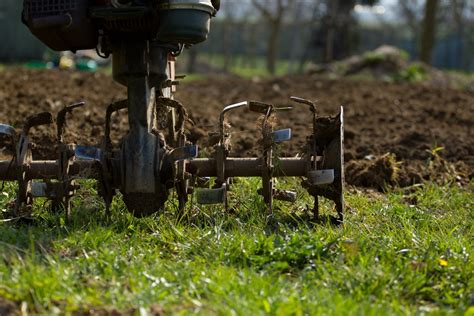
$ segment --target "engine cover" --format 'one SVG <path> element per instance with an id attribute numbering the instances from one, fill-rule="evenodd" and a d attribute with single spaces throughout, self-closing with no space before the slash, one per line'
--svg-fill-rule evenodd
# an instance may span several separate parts
<path id="1" fill-rule="evenodd" d="M 96 47 L 98 39 L 97 35 L 97 31 L 92 20 L 88 16 L 88 11 L 91 0 L 24 0 L 23 5 L 22 19 L 24 23 L 36 37 L 52 49 L 58 51 L 70 50 L 74 51 L 82 49 L 91 49 Z"/>

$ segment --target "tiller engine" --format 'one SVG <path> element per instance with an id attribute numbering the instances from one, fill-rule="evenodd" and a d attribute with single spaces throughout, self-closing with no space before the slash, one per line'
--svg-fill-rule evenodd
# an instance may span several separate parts
<path id="1" fill-rule="evenodd" d="M 312 116 L 312 126 L 308 128 L 307 144 L 302 155 L 291 158 L 278 157 L 277 144 L 291 140 L 291 129 L 274 130 L 273 118 L 278 112 L 290 109 L 255 101 L 243 102 L 224 107 L 220 115 L 218 132 L 214 135 L 218 140 L 211 158 L 198 158 L 198 147 L 187 141 L 185 126 L 187 112 L 184 106 L 172 97 L 179 79 L 174 72 L 175 57 L 186 47 L 205 41 L 210 29 L 210 21 L 219 8 L 219 0 L 24 0 L 23 21 L 34 35 L 54 50 L 75 50 L 96 48 L 99 55 L 105 57 L 113 55 L 113 79 L 127 87 L 128 98 L 111 104 L 105 114 L 104 138 L 101 147 L 64 144 L 63 133 L 68 114 L 82 107 L 85 103 L 77 103 L 66 107 L 54 116 L 49 111 L 28 117 L 21 132 L 8 125 L 0 124 L 0 136 L 10 138 L 16 149 L 11 161 L 0 161 L 0 180 L 17 181 L 18 189 L 14 211 L 17 216 L 29 213 L 34 197 L 49 198 L 54 209 L 64 209 L 69 215 L 71 199 L 78 187 L 77 180 L 87 178 L 96 180 L 107 211 L 115 194 L 120 191 L 127 207 L 135 216 L 147 216 L 161 209 L 167 200 L 171 189 L 175 189 L 180 209 L 184 209 L 190 195 L 195 193 L 197 202 L 203 204 L 223 204 L 227 207 L 227 192 L 231 189 L 232 177 L 262 177 L 262 186 L 259 191 L 272 213 L 274 199 L 293 202 L 297 199 L 296 192 L 277 188 L 274 181 L 275 177 L 301 177 L 303 185 L 315 200 L 313 209 L 315 220 L 319 219 L 318 196 L 334 200 L 337 213 L 336 222 L 342 222 L 344 205 L 343 192 L 343 112 L 334 117 L 317 117 L 315 104 L 293 96 L 294 108 L 306 111 Z M 244 107 L 261 117 L 261 157 L 244 158 L 230 157 L 229 141 L 230 133 L 225 120 L 228 115 Z M 35 127 L 54 123 L 56 127 L 57 160 L 39 161 L 33 159 L 30 141 L 31 130 Z M 112 114 L 122 110 L 128 110 L 129 133 L 122 139 L 120 149 L 111 142 Z M 211 187 L 205 179 L 215 178 Z"/>

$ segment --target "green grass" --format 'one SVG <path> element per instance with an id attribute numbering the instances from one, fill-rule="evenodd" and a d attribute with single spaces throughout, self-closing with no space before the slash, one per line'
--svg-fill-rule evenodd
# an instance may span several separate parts
<path id="1" fill-rule="evenodd" d="M 474 91 L 474 72 L 451 71 L 446 71 L 452 78 L 455 82 L 455 86 L 458 88 L 465 89 L 470 91 Z"/>
<path id="2" fill-rule="evenodd" d="M 46 314 L 57 313 L 66 314 L 91 308 L 115 308 L 123 311 L 134 310 L 137 315 L 152 308 L 162 310 L 167 314 L 280 315 L 328 315 L 445 314 L 472 315 L 474 300 L 473 263 L 472 259 L 474 195 L 472 191 L 451 186 L 425 185 L 404 190 L 398 189 L 384 195 L 353 190 L 347 194 L 348 210 L 344 227 L 316 225 L 306 220 L 302 211 L 309 198 L 299 191 L 301 198 L 293 205 L 277 204 L 278 208 L 273 216 L 266 216 L 262 200 L 254 193 L 259 184 L 257 180 L 241 180 L 233 186 L 236 192 L 231 195 L 232 212 L 225 214 L 220 207 L 190 207 L 186 218 L 175 217 L 176 205 L 169 203 L 164 213 L 145 219 L 135 219 L 127 213 L 121 199 L 115 199 L 111 221 L 104 219 L 102 206 L 89 182 L 76 200 L 71 223 L 65 225 L 58 215 L 49 215 L 40 201 L 35 204 L 36 221 L 29 224 L 0 223 L 0 297 L 22 304 L 32 313 Z M 9 186 L 0 197 L 0 212 L 12 198 L 13 187 Z M 285 186 L 297 185 L 290 181 Z"/>
<path id="3" fill-rule="evenodd" d="M 269 77 L 272 75 L 267 71 L 266 64 L 266 58 L 258 56 L 254 57 L 252 63 L 247 56 L 236 55 L 232 57 L 231 61 L 228 67 L 228 71 L 233 74 L 246 78 L 261 77 Z M 218 68 L 223 69 L 225 64 L 225 57 L 221 54 L 210 54 L 200 53 L 198 56 L 198 61 L 203 62 Z M 287 75 L 291 69 L 289 60 L 278 59 L 276 63 L 276 76 L 280 76 Z M 187 65 L 188 54 L 185 52 L 178 60 L 179 64 L 183 65 Z"/>

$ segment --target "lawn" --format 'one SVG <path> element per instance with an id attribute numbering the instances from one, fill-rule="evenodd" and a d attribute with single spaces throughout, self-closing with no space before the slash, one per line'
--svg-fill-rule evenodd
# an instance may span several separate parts
<path id="1" fill-rule="evenodd" d="M 257 56 L 250 60 L 247 56 L 236 55 L 231 58 L 227 71 L 232 74 L 245 78 L 262 77 L 271 77 L 271 76 L 266 67 L 266 58 Z M 216 68 L 222 70 L 225 68 L 225 56 L 221 54 L 215 54 L 199 53 L 197 59 L 198 61 Z M 287 60 L 283 59 L 279 59 L 276 63 L 275 75 L 278 76 L 286 75 L 297 71 L 300 66 Z M 184 66 L 188 64 L 189 53 L 184 53 L 178 60 L 179 65 Z"/>
<path id="2" fill-rule="evenodd" d="M 112 217 L 108 221 L 103 214 L 103 208 L 90 182 L 86 182 L 75 204 L 72 220 L 66 224 L 60 216 L 47 213 L 41 200 L 35 204 L 35 221 L 28 223 L 0 222 L 0 296 L 31 313 L 45 314 L 83 312 L 94 309 L 106 314 L 120 311 L 138 315 L 158 313 L 172 314 L 275 315 L 328 315 L 445 314 L 474 315 L 473 244 L 474 195 L 471 189 L 464 189 L 451 185 L 440 186 L 429 183 L 405 189 L 393 189 L 385 194 L 350 189 L 346 196 L 348 207 L 345 226 L 339 227 L 311 223 L 303 211 L 309 199 L 303 192 L 299 192 L 300 198 L 294 205 L 278 204 L 274 215 L 266 216 L 264 203 L 256 193 L 258 180 L 241 180 L 234 185 L 235 192 L 231 197 L 232 210 L 225 214 L 220 207 L 190 206 L 186 215 L 180 218 L 175 215 L 176 205 L 169 203 L 165 212 L 151 218 L 135 219 L 127 213 L 121 199 L 115 199 Z M 8 185 L 0 197 L 1 210 L 12 199 L 13 187 Z M 283 185 L 296 185 L 291 181 Z"/>

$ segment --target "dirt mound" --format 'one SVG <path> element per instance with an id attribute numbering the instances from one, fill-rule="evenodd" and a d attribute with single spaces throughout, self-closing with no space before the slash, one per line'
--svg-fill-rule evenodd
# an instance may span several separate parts
<path id="1" fill-rule="evenodd" d="M 272 103 L 279 106 L 290 106 L 289 96 L 294 95 L 313 100 L 318 100 L 318 112 L 323 115 L 336 114 L 340 106 L 344 106 L 346 128 L 345 137 L 348 183 L 381 188 L 382 183 L 408 185 L 430 178 L 428 166 L 435 156 L 450 163 L 456 164 L 455 175 L 465 179 L 474 177 L 474 92 L 437 88 L 405 83 L 395 83 L 343 80 L 332 81 L 310 76 L 292 76 L 267 80 L 249 80 L 232 77 L 215 77 L 189 83 L 183 82 L 176 96 L 187 107 L 194 125 L 188 125 L 190 138 L 205 148 L 209 144 L 208 133 L 216 130 L 219 112 L 225 105 L 245 100 L 258 100 Z M 48 71 L 17 69 L 8 69 L 0 73 L 0 121 L 20 127 L 24 118 L 35 112 L 46 111 L 56 112 L 64 105 L 83 100 L 87 102 L 87 106 L 74 114 L 68 125 L 66 139 L 83 144 L 99 144 L 103 133 L 105 108 L 110 102 L 125 98 L 126 90 L 113 82 L 111 77 L 103 74 L 77 73 L 56 70 Z M 257 155 L 259 151 L 258 142 L 260 135 L 255 114 L 243 110 L 228 119 L 234 133 L 231 154 L 240 156 Z M 304 107 L 297 108 L 280 116 L 278 127 L 292 127 L 294 139 L 282 146 L 282 154 L 289 156 L 300 152 L 311 125 L 311 119 Z M 36 159 L 54 157 L 53 128 L 40 128 L 33 139 L 38 145 L 33 149 Z M 377 163 L 387 153 L 391 153 L 390 159 L 397 162 L 397 179 L 392 179 L 389 171 L 383 179 L 368 180 L 367 172 L 374 169 L 376 174 L 385 174 L 383 170 L 393 165 L 381 163 L 382 172 Z M 118 140 L 127 130 L 126 113 L 115 116 L 113 139 Z M 447 173 L 455 171 L 445 168 Z"/>
<path id="2" fill-rule="evenodd" d="M 396 75 L 408 67 L 407 54 L 403 51 L 395 47 L 384 45 L 371 52 L 368 52 L 362 55 L 357 55 L 340 62 L 340 65 L 344 65 L 344 75 L 351 75 L 360 73 L 364 71 L 370 71 L 376 78 L 382 78 L 387 75 L 392 76 Z"/>
<path id="3" fill-rule="evenodd" d="M 387 154 L 377 157 L 373 156 L 365 160 L 353 160 L 348 162 L 346 166 L 346 181 L 358 186 L 367 187 L 373 187 L 381 191 L 385 190 L 388 186 L 397 184 L 399 169 L 399 164 L 396 160 L 396 157 L 392 154 Z"/>
<path id="4" fill-rule="evenodd" d="M 405 51 L 396 47 L 384 45 L 372 51 L 368 51 L 358 55 L 354 55 L 348 58 L 328 64 L 311 65 L 308 70 L 308 74 L 321 74 L 326 77 L 337 78 L 351 78 L 355 79 L 368 78 L 390 82 L 415 82 L 436 88 L 443 87 L 450 87 L 468 89 L 472 90 L 473 81 L 454 74 L 446 73 L 429 65 L 419 61 L 409 62 L 409 54 Z"/>

